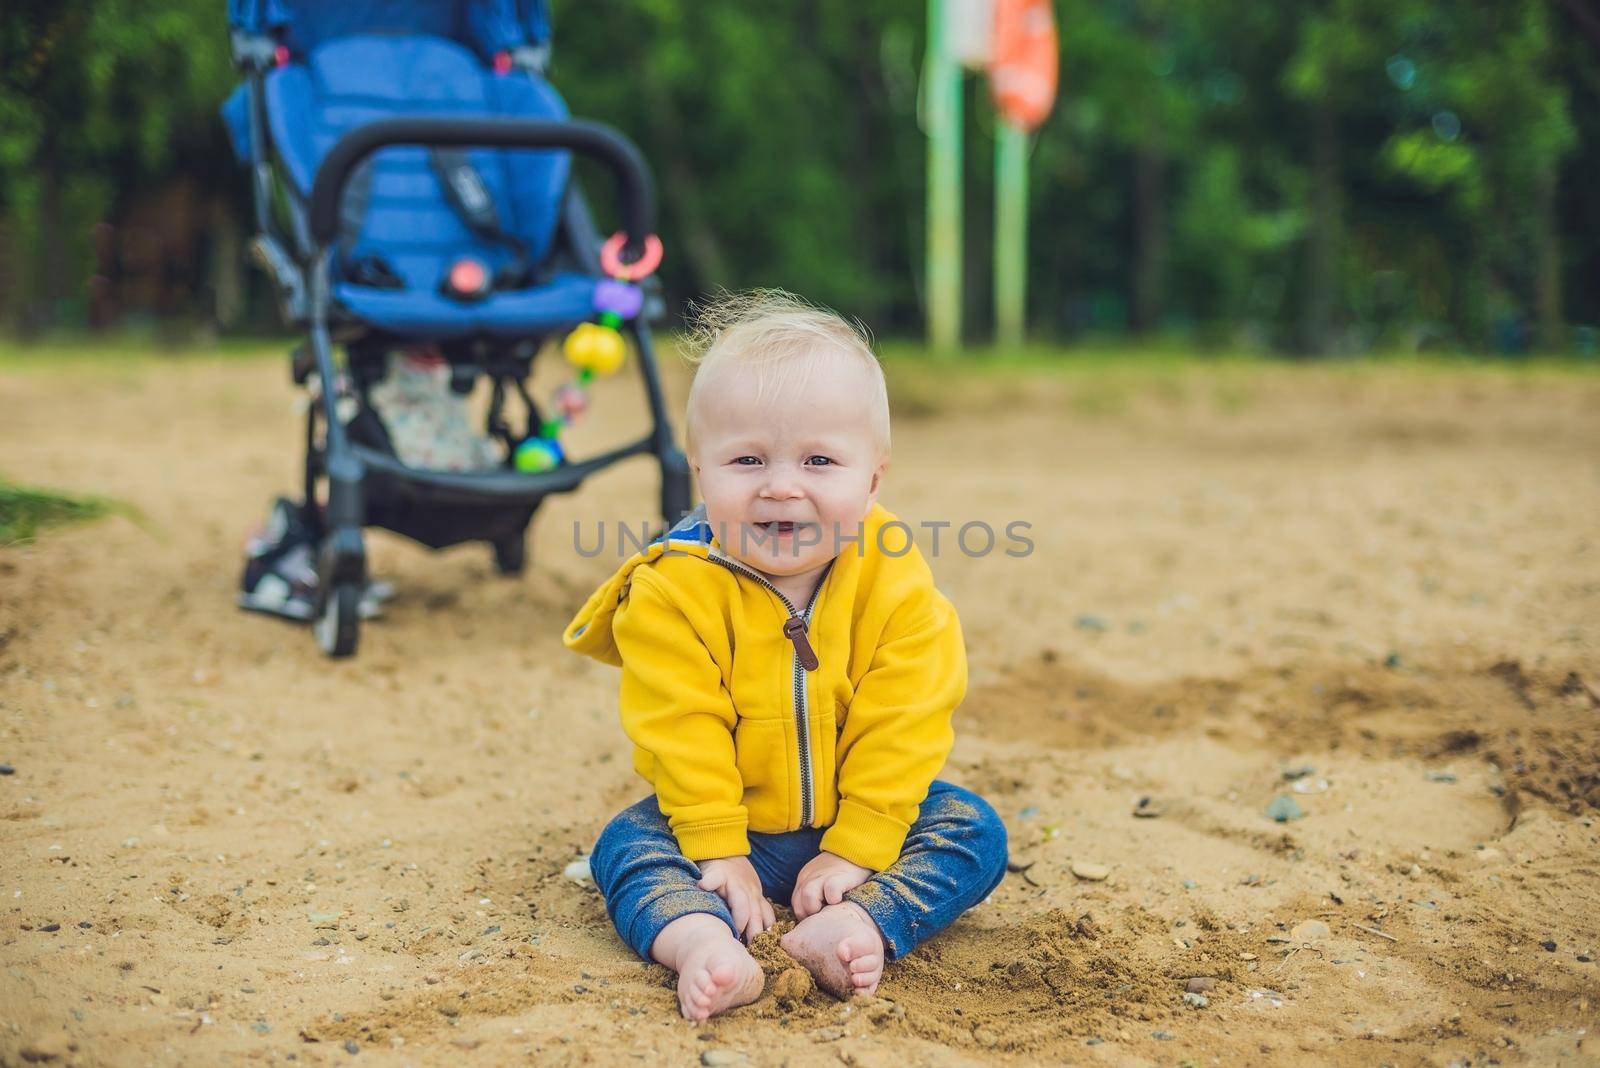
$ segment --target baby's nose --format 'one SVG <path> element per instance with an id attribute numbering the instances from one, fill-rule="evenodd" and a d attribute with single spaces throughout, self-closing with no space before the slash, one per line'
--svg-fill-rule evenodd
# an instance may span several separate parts
<path id="1" fill-rule="evenodd" d="M 768 476 L 763 487 L 763 495 L 770 497 L 792 498 L 801 496 L 802 492 L 797 473 L 784 465 L 775 465 L 768 470 Z"/>

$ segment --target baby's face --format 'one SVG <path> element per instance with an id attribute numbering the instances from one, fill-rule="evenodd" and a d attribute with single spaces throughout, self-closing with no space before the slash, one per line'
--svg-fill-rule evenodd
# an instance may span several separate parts
<path id="1" fill-rule="evenodd" d="M 872 428 L 868 371 L 843 356 L 820 356 L 798 387 L 757 400 L 757 371 L 747 365 L 725 368 L 699 397 L 692 466 L 695 470 L 715 536 L 729 556 L 771 576 L 800 576 L 817 570 L 841 551 L 840 536 L 852 538 L 875 500 L 887 463 Z M 858 543 L 848 542 L 842 548 L 853 552 Z"/>

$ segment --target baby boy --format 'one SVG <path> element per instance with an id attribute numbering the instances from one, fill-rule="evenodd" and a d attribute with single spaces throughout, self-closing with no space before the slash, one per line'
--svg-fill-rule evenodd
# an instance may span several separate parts
<path id="1" fill-rule="evenodd" d="M 593 875 L 619 934 L 639 955 L 676 971 L 682 1015 L 698 1021 L 759 997 L 764 975 L 744 944 L 776 923 L 771 899 L 790 905 L 797 922 L 780 944 L 836 997 L 875 992 L 884 968 L 988 896 L 1005 874 L 1005 828 L 989 805 L 971 792 L 937 780 L 953 742 L 952 715 L 965 694 L 967 669 L 960 623 L 903 523 L 876 502 L 889 459 L 889 415 L 883 371 L 860 333 L 837 316 L 782 293 L 760 292 L 726 299 L 703 316 L 704 345 L 688 402 L 687 450 L 705 502 L 599 587 L 564 633 L 567 647 L 621 667 L 620 710 L 636 770 L 655 790 L 609 823 L 590 858 Z"/>

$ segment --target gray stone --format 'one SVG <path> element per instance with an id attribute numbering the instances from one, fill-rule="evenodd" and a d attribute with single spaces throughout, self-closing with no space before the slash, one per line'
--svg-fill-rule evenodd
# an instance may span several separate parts
<path id="1" fill-rule="evenodd" d="M 1266 809 L 1266 815 L 1276 822 L 1282 823 L 1303 818 L 1305 814 L 1298 802 L 1291 795 L 1278 795 Z"/>

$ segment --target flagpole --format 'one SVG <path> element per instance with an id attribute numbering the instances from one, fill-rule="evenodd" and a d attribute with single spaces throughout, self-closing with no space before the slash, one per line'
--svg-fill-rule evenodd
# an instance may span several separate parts
<path id="1" fill-rule="evenodd" d="M 962 74 L 949 38 L 948 0 L 928 0 L 928 47 L 924 70 L 924 85 L 928 141 L 926 211 L 926 328 L 929 341 L 935 351 L 949 353 L 958 349 L 961 337 L 962 287 Z"/>

